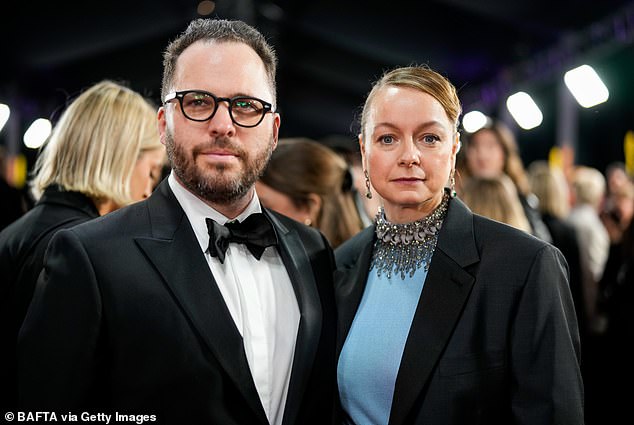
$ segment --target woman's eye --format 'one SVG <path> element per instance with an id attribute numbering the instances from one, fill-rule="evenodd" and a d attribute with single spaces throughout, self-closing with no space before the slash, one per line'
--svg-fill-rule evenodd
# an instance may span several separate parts
<path id="1" fill-rule="evenodd" d="M 440 139 L 438 136 L 434 135 L 424 135 L 422 139 L 426 144 L 433 144 L 441 140 Z"/>
<path id="2" fill-rule="evenodd" d="M 389 135 L 384 135 L 379 137 L 379 141 L 383 143 L 384 144 L 391 144 L 395 141 L 394 140 L 393 136 Z"/>

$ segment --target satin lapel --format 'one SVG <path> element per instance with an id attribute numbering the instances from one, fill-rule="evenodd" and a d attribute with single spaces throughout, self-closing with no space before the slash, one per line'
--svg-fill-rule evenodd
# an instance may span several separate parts
<path id="1" fill-rule="evenodd" d="M 166 180 L 148 201 L 153 238 L 136 238 L 138 244 L 162 276 L 170 291 L 208 347 L 247 400 L 249 406 L 260 418 L 262 423 L 268 423 L 252 378 L 244 350 L 241 335 L 236 327 L 197 241 L 186 216 L 173 196 Z"/>
<path id="2" fill-rule="evenodd" d="M 459 200 L 454 199 L 451 203 L 429 270 L 417 309 L 415 313 L 404 351 L 396 381 L 393 406 L 390 416 L 389 425 L 395 425 L 404 423 L 429 380 L 460 316 L 474 283 L 474 278 L 463 268 L 480 260 L 474 240 L 472 214 Z"/>
<path id="3" fill-rule="evenodd" d="M 301 404 L 311 372 L 321 333 L 322 315 L 321 304 L 309 257 L 296 231 L 288 228 L 265 209 L 264 211 L 274 225 L 278 237 L 281 257 L 288 273 L 296 296 L 300 312 L 300 320 L 294 355 L 283 424 L 294 424 Z"/>
<path id="4" fill-rule="evenodd" d="M 335 298 L 337 307 L 338 321 L 337 344 L 337 353 L 340 353 L 353 321 L 364 292 L 370 267 L 374 237 L 374 225 L 363 231 L 359 245 L 361 248 L 358 259 L 350 269 L 337 269 L 334 275 L 335 293 Z"/>

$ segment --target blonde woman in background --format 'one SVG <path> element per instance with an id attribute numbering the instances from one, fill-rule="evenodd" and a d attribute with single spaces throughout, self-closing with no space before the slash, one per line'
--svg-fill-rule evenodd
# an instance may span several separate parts
<path id="1" fill-rule="evenodd" d="M 334 248 L 359 232 L 364 227 L 355 205 L 352 176 L 344 159 L 331 149 L 313 140 L 299 138 L 280 140 L 263 175 L 256 184 L 257 193 L 263 205 L 298 221 L 319 229 Z"/>
<path id="2" fill-rule="evenodd" d="M 495 177 L 481 178 L 473 177 L 467 180 L 464 186 L 464 192 L 461 198 L 470 209 L 475 213 L 512 226 L 526 232 L 531 233 L 531 227 L 525 215 L 515 187 L 509 177 L 502 175 Z"/>
<path id="3" fill-rule="evenodd" d="M 538 211 L 537 198 L 531 192 L 528 179 L 515 137 L 509 128 L 501 122 L 493 122 L 465 137 L 465 148 L 461 150 L 457 158 L 460 181 L 472 177 L 482 177 L 487 178 L 505 175 L 511 179 L 514 185 L 525 214 L 531 226 L 531 233 L 547 242 L 552 242 L 551 237 Z M 463 191 L 459 186 L 458 192 L 461 196 Z"/>
<path id="4" fill-rule="evenodd" d="M 587 346 L 584 342 L 587 333 L 587 321 L 585 305 L 583 301 L 582 274 L 579 243 L 576 229 L 566 221 L 570 211 L 570 190 L 564 173 L 561 168 L 551 167 L 546 160 L 539 160 L 531 163 L 528 168 L 528 173 L 532 191 L 539 200 L 539 210 L 552 238 L 553 245 L 560 249 L 568 264 L 570 279 L 570 285 L 580 330 L 582 352 Z"/>
<path id="5" fill-rule="evenodd" d="M 157 183 L 165 160 L 164 146 L 160 143 L 156 121 L 156 110 L 141 95 L 115 82 L 103 81 L 87 90 L 71 104 L 61 118 L 44 150 L 37 160 L 31 185 L 34 197 L 39 200 L 47 189 L 56 185 L 64 191 L 81 193 L 90 198 L 101 215 L 148 197 Z"/>
<path id="6" fill-rule="evenodd" d="M 5 346 L 1 353 L 10 358 L 0 361 L 1 407 L 14 408 L 17 402 L 16 369 L 16 344 L 18 332 L 32 297 L 37 278 L 43 265 L 44 254 L 50 238 L 59 230 L 82 223 L 149 196 L 157 182 L 165 157 L 165 150 L 160 141 L 157 125 L 155 108 L 139 94 L 126 87 L 111 81 L 102 81 L 86 90 L 67 106 L 36 162 L 31 187 L 37 203 L 32 209 L 0 233 L 0 274 L 3 278 L 0 299 L 0 336 Z"/>
<path id="7" fill-rule="evenodd" d="M 606 325 L 605 320 L 597 311 L 598 291 L 598 283 L 602 276 L 609 253 L 610 243 L 609 235 L 600 218 L 600 211 L 603 204 L 606 188 L 606 179 L 598 169 L 587 166 L 578 166 L 573 170 L 572 179 L 573 206 L 567 220 L 576 230 L 579 242 L 583 284 L 584 301 L 588 319 L 588 326 L 591 332 L 602 334 Z"/>

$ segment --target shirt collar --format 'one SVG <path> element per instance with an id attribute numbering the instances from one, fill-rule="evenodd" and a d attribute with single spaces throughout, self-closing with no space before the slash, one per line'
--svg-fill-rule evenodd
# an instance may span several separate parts
<path id="1" fill-rule="evenodd" d="M 178 182 L 174 176 L 172 171 L 168 178 L 168 183 L 177 200 L 183 209 L 189 221 L 203 252 L 207 250 L 209 242 L 209 237 L 208 230 L 205 219 L 210 218 L 222 225 L 229 221 L 237 221 L 242 222 L 249 216 L 254 213 L 258 213 L 262 212 L 261 206 L 256 192 L 253 190 L 253 197 L 243 212 L 241 213 L 233 220 L 225 216 L 205 203 Z"/>

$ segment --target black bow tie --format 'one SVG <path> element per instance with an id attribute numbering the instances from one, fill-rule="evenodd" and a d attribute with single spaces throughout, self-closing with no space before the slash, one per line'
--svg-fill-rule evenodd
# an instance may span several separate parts
<path id="1" fill-rule="evenodd" d="M 212 257 L 217 257 L 224 264 L 225 254 L 230 242 L 240 243 L 245 244 L 248 249 L 256 259 L 260 259 L 266 247 L 276 245 L 277 241 L 274 229 L 268 219 L 261 213 L 250 214 L 243 222 L 228 222 L 224 226 L 217 223 L 210 218 L 206 218 L 206 222 L 210 238 L 209 245 L 209 252 Z"/>

